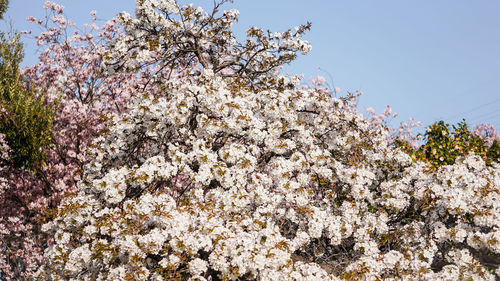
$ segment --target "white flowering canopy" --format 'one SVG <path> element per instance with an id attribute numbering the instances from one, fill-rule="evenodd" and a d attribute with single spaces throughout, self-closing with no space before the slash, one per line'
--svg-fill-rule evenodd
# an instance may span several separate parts
<path id="1" fill-rule="evenodd" d="M 114 116 L 108 132 L 99 139 L 89 156 L 93 160 L 86 168 L 78 193 L 64 201 L 55 220 L 45 225 L 43 230 L 54 233 L 55 243 L 45 254 L 49 262 L 37 272 L 37 278 L 51 280 L 290 280 L 442 280 L 496 280 L 491 268 L 500 254 L 499 209 L 500 170 L 498 166 L 489 167 L 477 156 L 467 156 L 453 165 L 434 170 L 420 162 L 413 163 L 409 156 L 389 144 L 387 127 L 370 128 L 364 117 L 352 110 L 347 99 L 335 99 L 325 90 L 298 86 L 299 79 L 264 71 L 274 82 L 257 75 L 267 57 L 280 58 L 277 54 L 267 55 L 257 50 L 270 42 L 256 41 L 254 50 L 234 43 L 232 35 L 223 36 L 235 18 L 236 12 L 224 12 L 220 23 L 214 14 L 207 14 L 191 6 L 181 7 L 173 1 L 138 0 L 137 19 L 122 15 L 126 35 L 116 39 L 109 52 L 110 61 L 123 61 L 127 69 L 140 68 L 143 61 L 161 63 L 170 57 L 200 66 L 199 74 L 157 79 L 158 91 L 138 94 L 131 102 L 127 113 Z M 252 50 L 263 56 L 258 59 L 232 54 L 232 50 Z M 291 37 L 285 40 L 292 50 L 299 51 L 303 42 Z M 221 30 L 221 34 L 205 34 L 204 20 L 214 22 L 210 30 Z M 206 39 L 213 35 L 226 41 L 218 45 Z M 156 50 L 147 52 L 147 42 L 153 40 Z M 180 16 L 179 25 L 171 18 L 172 14 Z M 183 49 L 191 45 L 203 51 Z M 247 65 L 239 72 L 239 64 L 246 61 Z M 163 36 L 152 38 L 153 30 Z M 219 61 L 209 56 L 212 51 Z M 274 45 L 270 49 L 284 50 Z"/>
<path id="2" fill-rule="evenodd" d="M 311 24 L 302 25 L 283 32 L 272 32 L 253 27 L 247 30 L 248 38 L 243 42 L 238 42 L 231 30 L 233 23 L 237 21 L 239 12 L 235 10 L 225 11 L 219 16 L 218 12 L 221 6 L 230 0 L 215 1 L 212 13 L 206 13 L 199 7 L 195 9 L 192 5 L 184 6 L 179 6 L 175 0 L 142 0 L 137 2 L 136 14 L 137 18 L 133 19 L 130 14 L 125 12 L 119 15 L 118 20 L 124 25 L 124 33 L 111 42 L 104 65 L 109 73 L 117 71 L 133 71 L 146 66 L 155 66 L 152 79 L 162 81 L 181 71 L 187 71 L 188 74 L 199 73 L 198 68 L 209 69 L 215 74 L 225 77 L 238 78 L 248 86 L 255 88 L 269 87 L 270 82 L 275 81 L 278 68 L 294 60 L 299 52 L 306 55 L 311 49 L 311 45 L 307 41 L 301 40 L 301 36 L 310 28 Z"/>

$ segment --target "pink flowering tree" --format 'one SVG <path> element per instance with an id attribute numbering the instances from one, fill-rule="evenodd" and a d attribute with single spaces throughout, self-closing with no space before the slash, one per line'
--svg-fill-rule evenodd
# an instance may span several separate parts
<path id="1" fill-rule="evenodd" d="M 118 16 L 125 34 L 111 40 L 103 54 L 106 77 L 122 73 L 146 78 L 140 86 L 132 88 L 126 110 L 108 112 L 109 128 L 94 140 L 85 159 L 82 178 L 76 178 L 75 194 L 63 200 L 54 218 L 41 228 L 55 239 L 43 254 L 47 261 L 33 276 L 40 280 L 366 280 L 387 279 L 428 280 L 494 280 L 500 252 L 499 212 L 500 167 L 496 164 L 487 167 L 481 158 L 471 155 L 459 158 L 454 164 L 431 169 L 423 162 L 417 162 L 390 142 L 390 131 L 382 123 L 372 122 L 356 111 L 348 99 L 332 97 L 328 90 L 299 86 L 301 79 L 280 74 L 278 68 L 311 47 L 299 38 L 308 26 L 281 33 L 273 33 L 251 28 L 248 33 L 249 39 L 242 43 L 235 40 L 230 30 L 237 11 L 219 12 L 220 3 L 209 13 L 192 6 L 181 6 L 173 0 L 137 1 L 137 19 L 125 13 Z"/>
<path id="2" fill-rule="evenodd" d="M 104 44 L 116 36 L 118 28 L 112 19 L 99 29 L 94 23 L 87 26 L 88 33 L 82 34 L 72 29 L 73 23 L 65 18 L 62 6 L 46 1 L 47 17 L 44 21 L 29 17 L 28 20 L 36 23 L 42 28 L 42 32 L 36 36 L 37 43 L 43 50 L 36 65 L 27 67 L 23 71 L 25 87 L 36 93 L 44 94 L 46 105 L 55 108 L 55 116 L 53 121 L 50 147 L 45 151 L 46 155 L 45 164 L 34 173 L 22 168 L 1 167 L 0 218 L 0 280 L 24 280 L 44 263 L 43 251 L 51 242 L 51 238 L 40 231 L 40 224 L 51 217 L 55 209 L 64 196 L 76 190 L 76 184 L 80 179 L 84 167 L 88 161 L 85 154 L 95 138 L 106 129 L 105 123 L 112 113 L 124 111 L 131 94 L 142 84 L 142 78 L 132 74 L 104 75 L 101 69 L 102 58 L 105 50 Z M 91 13 L 94 22 L 96 13 Z"/>

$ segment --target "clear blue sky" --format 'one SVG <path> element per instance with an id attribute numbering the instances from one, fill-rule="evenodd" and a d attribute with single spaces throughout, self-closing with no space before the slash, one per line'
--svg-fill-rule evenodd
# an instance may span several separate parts
<path id="1" fill-rule="evenodd" d="M 500 0 L 429 0 L 415 1 L 393 0 L 362 0 L 358 1 L 342 0 L 311 0 L 307 1 L 285 0 L 236 0 L 234 4 L 228 4 L 226 8 L 236 8 L 240 10 L 240 20 L 234 29 L 238 35 L 251 25 L 274 31 L 281 31 L 311 21 L 312 29 L 305 39 L 312 43 L 313 49 L 309 55 L 301 57 L 285 70 L 291 73 L 304 73 L 306 78 L 322 74 L 329 83 L 341 88 L 343 94 L 360 90 L 364 93 L 360 102 L 360 108 L 373 107 L 379 113 L 388 104 L 401 116 L 390 123 L 394 126 L 411 117 L 422 121 L 426 126 L 440 119 L 454 124 L 465 117 L 469 124 L 490 123 L 500 130 Z M 63 0 L 54 2 L 64 5 L 67 15 L 80 26 L 90 21 L 89 12 L 97 9 L 98 18 L 105 20 L 124 10 L 133 14 L 135 0 L 89 0 L 83 1 Z M 34 27 L 25 23 L 25 18 L 31 15 L 38 17 L 45 15 L 42 8 L 44 0 L 10 0 L 10 7 L 4 18 L 12 20 L 14 28 L 20 30 Z M 25 40 L 26 57 L 25 64 L 33 64 L 36 60 L 36 47 L 31 40 Z M 210 7 L 212 0 L 197 0 L 193 4 Z M 6 30 L 6 25 L 2 22 L 1 29 Z M 318 66 L 329 73 L 318 71 Z"/>

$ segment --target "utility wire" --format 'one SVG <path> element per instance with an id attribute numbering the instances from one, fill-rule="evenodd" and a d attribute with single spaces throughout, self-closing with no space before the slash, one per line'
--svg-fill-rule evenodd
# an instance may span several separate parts
<path id="1" fill-rule="evenodd" d="M 493 115 L 497 115 L 495 114 L 500 113 L 500 110 L 496 109 L 495 110 L 484 113 L 479 115 L 473 116 L 469 119 L 472 121 L 485 118 L 485 117 L 488 118 L 488 116 Z"/>
<path id="2" fill-rule="evenodd" d="M 494 100 L 484 104 L 482 104 L 469 110 L 456 114 L 453 115 L 445 119 L 454 119 L 454 118 L 468 114 L 477 110 L 498 102 L 500 102 L 500 98 Z"/>
<path id="3" fill-rule="evenodd" d="M 453 120 L 457 118 L 457 117 L 461 117 L 466 114 L 468 114 L 475 111 L 487 106 L 495 103 L 500 102 L 500 98 L 498 98 L 488 102 L 472 108 L 462 112 L 449 116 L 444 120 Z M 486 85 L 491 83 L 492 82 L 498 81 L 498 75 L 494 75 L 488 79 L 484 82 L 479 85 Z M 472 87 L 467 90 L 463 91 L 458 95 L 464 95 L 478 90 L 477 87 Z"/>
<path id="4" fill-rule="evenodd" d="M 479 121 L 474 122 L 478 124 L 485 122 L 484 121 L 490 120 L 497 117 L 500 117 L 500 112 L 497 111 L 496 114 L 493 115 L 486 118 L 480 119 L 479 120 Z"/>

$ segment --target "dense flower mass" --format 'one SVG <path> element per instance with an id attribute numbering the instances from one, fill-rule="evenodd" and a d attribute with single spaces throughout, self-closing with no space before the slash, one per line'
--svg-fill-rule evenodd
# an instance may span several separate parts
<path id="1" fill-rule="evenodd" d="M 140 62 L 159 62 L 166 57 L 171 57 L 200 70 L 197 74 L 168 79 L 156 72 L 157 91 L 137 93 L 128 105 L 128 112 L 113 115 L 109 130 L 95 142 L 76 195 L 63 201 L 56 219 L 42 227 L 54 235 L 55 243 L 45 252 L 49 262 L 36 273 L 39 278 L 170 280 L 175 279 L 323 280 L 386 279 L 456 279 L 493 280 L 491 259 L 499 254 L 498 188 L 500 181 L 498 165 L 486 166 L 482 159 L 472 155 L 459 159 L 455 165 L 442 167 L 436 171 L 423 162 L 413 162 L 410 156 L 390 144 L 389 130 L 381 124 L 371 123 L 353 110 L 348 99 L 334 99 L 326 89 L 300 88 L 298 77 L 286 77 L 270 71 L 277 79 L 267 80 L 238 76 L 238 69 L 219 71 L 220 62 L 206 63 L 205 59 L 216 50 L 210 41 L 197 40 L 206 36 L 197 25 L 182 25 L 169 18 L 170 13 L 181 15 L 188 24 L 193 19 L 206 19 L 220 30 L 230 27 L 231 17 L 224 13 L 221 20 L 190 6 L 182 7 L 171 1 L 139 1 L 137 20 L 121 14 L 121 20 L 127 33 L 140 32 L 141 36 L 120 37 L 110 45 L 108 61 L 123 62 L 127 71 L 141 68 Z M 226 56 L 228 65 L 239 66 L 246 58 Z M 145 33 L 143 24 L 154 25 L 157 34 Z M 198 37 L 183 30 L 184 26 L 200 32 Z M 248 67 L 247 73 L 258 73 L 260 66 Z M 224 46 L 228 50 L 235 44 L 228 39 Z M 159 42 L 152 51 L 147 42 Z"/>
<path id="2" fill-rule="evenodd" d="M 276 34 L 251 27 L 246 42 L 237 42 L 230 30 L 238 11 L 218 12 L 223 0 L 209 14 L 191 5 L 181 6 L 174 0 L 137 0 L 136 20 L 127 14 L 118 15 L 121 29 L 111 20 L 100 35 L 108 44 L 96 44 L 91 37 L 72 37 L 80 46 L 72 48 L 70 44 L 51 44 L 43 57 L 46 62 L 25 71 L 36 85 L 49 88 L 61 102 L 55 122 L 55 142 L 46 171 L 59 190 L 48 198 L 65 196 L 54 215 L 41 226 L 31 223 L 45 240 L 37 245 L 37 251 L 45 250 L 35 273 L 32 266 L 26 276 L 38 280 L 494 280 L 500 257 L 500 166 L 497 162 L 486 163 L 479 155 L 461 154 L 452 164 L 434 167 L 423 161 L 417 161 L 396 144 L 390 129 L 382 121 L 391 114 L 389 107 L 382 115 L 368 118 L 357 112 L 353 96 L 334 98 L 327 88 L 320 88 L 325 79 L 312 80 L 314 87 L 302 86 L 299 76 L 281 75 L 279 67 L 295 58 L 297 53 L 310 51 L 310 45 L 300 38 L 309 25 Z M 63 8 L 49 1 L 46 7 L 58 13 Z M 399 134 L 412 141 L 411 132 L 405 126 Z M 8 153 L 8 148 L 0 138 L 0 153 Z M 485 127 L 475 134 L 490 134 L 493 128 Z M 55 21 L 63 27 L 69 22 L 56 16 Z M 39 38 L 46 43 L 56 33 Z"/>
<path id="3" fill-rule="evenodd" d="M 315 89 L 271 90 L 259 92 L 231 88 L 224 79 L 209 72 L 192 81 L 172 80 L 165 82 L 165 95 L 159 98 L 144 94 L 131 102 L 129 114 L 114 117 L 112 126 L 92 153 L 77 195 L 65 201 L 60 209 L 58 218 L 43 227 L 54 233 L 57 243 L 45 253 L 51 262 L 38 273 L 43 278 L 62 276 L 77 278 L 160 280 L 221 278 L 228 279 L 326 280 L 387 278 L 428 279 L 471 277 L 475 280 L 494 280 L 483 264 L 489 258 L 480 251 L 498 254 L 500 245 L 498 241 L 498 189 L 500 178 L 498 167 L 488 167 L 476 156 L 465 157 L 453 166 L 446 166 L 434 173 L 423 162 L 413 163 L 408 155 L 387 145 L 389 132 L 384 128 L 369 129 L 368 123 L 359 115 L 343 110 L 344 100 L 330 98 L 329 93 Z"/>

